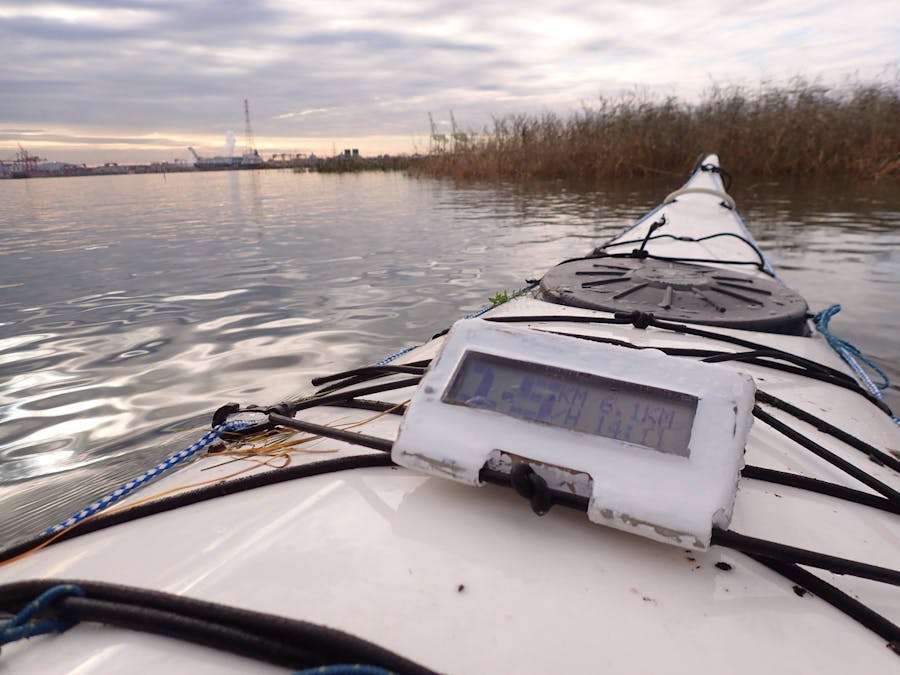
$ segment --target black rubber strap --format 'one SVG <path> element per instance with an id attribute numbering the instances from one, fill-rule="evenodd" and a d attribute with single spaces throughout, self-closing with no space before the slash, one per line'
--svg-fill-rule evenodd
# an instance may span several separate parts
<path id="1" fill-rule="evenodd" d="M 758 407 L 754 405 L 753 412 L 754 417 L 765 423 L 827 462 L 840 469 L 860 482 L 878 492 L 895 503 L 900 504 L 900 493 L 881 481 L 867 473 L 855 465 L 820 445 Z"/>
<path id="2" fill-rule="evenodd" d="M 787 563 L 761 556 L 749 555 L 757 562 L 797 584 L 799 588 L 810 592 L 886 640 L 890 649 L 900 655 L 900 627 L 841 590 L 817 576 L 793 563 Z"/>
<path id="3" fill-rule="evenodd" d="M 818 493 L 900 515 L 900 505 L 880 496 L 846 487 L 833 483 L 796 474 L 750 465 L 745 465 L 741 472 L 742 477 L 771 483 Z"/>
<path id="4" fill-rule="evenodd" d="M 296 669 L 346 663 L 373 665 L 395 672 L 413 675 L 430 675 L 432 671 L 382 647 L 339 630 L 306 622 L 157 591 L 93 581 L 42 579 L 0 586 L 0 608 L 12 613 L 47 589 L 60 584 L 73 584 L 85 591 L 86 597 L 62 599 L 55 607 L 63 618 L 79 621 L 90 621 L 180 639 L 281 666 Z"/>
<path id="5" fill-rule="evenodd" d="M 421 376 L 354 389 L 336 392 L 301 400 L 290 404 L 290 412 L 295 412 L 301 410 L 356 398 L 382 392 L 400 389 L 417 385 L 421 379 Z"/>
<path id="6" fill-rule="evenodd" d="M 393 445 L 393 441 L 360 433 L 343 430 L 335 427 L 317 424 L 286 416 L 273 413 L 269 415 L 269 421 L 279 426 L 291 428 L 313 434 L 389 453 Z"/>
<path id="7" fill-rule="evenodd" d="M 900 570 L 895 570 L 792 546 L 780 543 L 753 537 L 732 531 L 713 528 L 711 542 L 713 544 L 727 547 L 750 555 L 770 558 L 787 563 L 794 563 L 818 568 L 837 574 L 845 574 L 893 585 L 900 585 Z"/>
<path id="8" fill-rule="evenodd" d="M 813 426 L 818 430 L 834 437 L 844 442 L 869 456 L 876 463 L 890 467 L 895 471 L 900 472 L 900 460 L 867 443 L 820 418 L 804 410 L 766 392 L 757 390 L 757 400 L 777 408 Z"/>

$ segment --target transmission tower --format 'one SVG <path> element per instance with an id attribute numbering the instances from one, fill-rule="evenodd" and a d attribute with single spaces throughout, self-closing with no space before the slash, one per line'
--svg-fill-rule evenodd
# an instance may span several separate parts
<path id="1" fill-rule="evenodd" d="M 248 100 L 244 98 L 245 122 L 245 126 L 247 150 L 247 154 L 255 154 L 255 144 L 250 120 L 249 105 Z"/>

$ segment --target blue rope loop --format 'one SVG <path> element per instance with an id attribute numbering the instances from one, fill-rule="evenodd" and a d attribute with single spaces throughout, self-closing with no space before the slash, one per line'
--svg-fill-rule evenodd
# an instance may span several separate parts
<path id="1" fill-rule="evenodd" d="M 294 675 L 393 675 L 394 671 L 387 670 L 378 666 L 363 664 L 334 664 L 295 671 Z"/>
<path id="2" fill-rule="evenodd" d="M 107 508 L 142 486 L 189 458 L 195 455 L 218 439 L 222 432 L 233 431 L 240 429 L 248 425 L 245 421 L 236 420 L 220 424 L 188 447 L 171 455 L 155 466 L 94 502 L 75 514 L 44 531 L 44 535 L 51 535 L 75 525 Z"/>
<path id="3" fill-rule="evenodd" d="M 882 369 L 861 353 L 859 349 L 848 342 L 833 335 L 829 329 L 830 320 L 841 310 L 841 304 L 834 304 L 814 315 L 813 320 L 817 330 L 821 333 L 832 348 L 851 368 L 871 394 L 880 400 L 883 400 L 882 390 L 890 387 L 890 380 L 888 376 Z M 860 365 L 859 360 L 865 364 L 881 378 L 882 383 L 875 383 Z M 900 427 L 900 417 L 892 413 L 891 418 Z"/>
<path id="4" fill-rule="evenodd" d="M 80 587 L 72 584 L 62 584 L 50 588 L 42 593 L 34 600 L 30 602 L 10 620 L 0 621 L 0 645 L 40 635 L 58 632 L 62 632 L 75 625 L 76 621 L 57 619 L 36 619 L 38 615 L 46 611 L 63 598 L 72 596 L 85 597 L 85 592 Z"/>
<path id="5" fill-rule="evenodd" d="M 889 377 L 883 370 L 864 355 L 855 346 L 831 333 L 829 329 L 829 324 L 832 317 L 841 311 L 841 304 L 834 304 L 815 315 L 814 322 L 817 329 L 825 338 L 831 347 L 862 377 L 863 381 L 873 394 L 881 398 L 880 390 L 887 389 L 890 385 Z M 876 383 L 854 362 L 858 359 L 871 368 L 881 379 L 881 383 Z"/>

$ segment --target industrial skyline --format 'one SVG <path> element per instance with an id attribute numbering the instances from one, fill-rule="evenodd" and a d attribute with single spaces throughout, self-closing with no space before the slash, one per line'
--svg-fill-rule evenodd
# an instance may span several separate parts
<path id="1" fill-rule="evenodd" d="M 50 4 L 0 1 L 0 54 L 4 62 L 0 85 L 9 95 L 0 98 L 0 157 L 15 155 L 20 144 L 36 155 L 55 160 L 92 163 L 191 160 L 188 147 L 213 155 L 222 149 L 230 132 L 237 140 L 237 154 L 243 152 L 243 99 L 250 99 L 259 153 L 330 153 L 333 147 L 359 147 L 364 154 L 427 152 L 432 135 L 480 129 L 505 114 L 553 112 L 564 116 L 605 96 L 615 98 L 628 93 L 656 97 L 673 95 L 688 101 L 715 84 L 758 87 L 761 82 L 782 83 L 801 75 L 830 86 L 856 79 L 898 85 L 900 17 L 894 2 L 874 0 L 851 7 L 837 2 L 691 2 L 672 5 L 651 0 L 617 0 L 592 6 L 561 0 L 549 0 L 533 7 L 502 0 L 461 5 L 443 0 L 301 3 L 273 0 L 267 2 L 143 0 L 59 0 Z"/>

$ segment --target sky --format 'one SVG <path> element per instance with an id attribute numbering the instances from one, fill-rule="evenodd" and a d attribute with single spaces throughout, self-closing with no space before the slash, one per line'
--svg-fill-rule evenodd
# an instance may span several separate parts
<path id="1" fill-rule="evenodd" d="M 668 0 L 477 0 L 119 0 L 0 1 L 0 160 L 12 158 L 19 146 L 46 159 L 81 163 L 191 161 L 188 145 L 207 156 L 222 152 L 230 132 L 238 155 L 245 149 L 244 99 L 248 100 L 256 147 L 264 157 L 280 153 L 328 154 L 355 147 L 365 156 L 429 151 L 430 112 L 439 133 L 451 134 L 451 111 L 461 131 L 479 131 L 496 116 L 550 112 L 565 116 L 603 97 L 673 95 L 690 102 L 714 85 L 757 87 L 763 82 L 783 83 L 798 75 L 830 85 L 856 81 L 897 83 L 900 66 L 900 7 L 895 0 L 838 1 Z"/>

